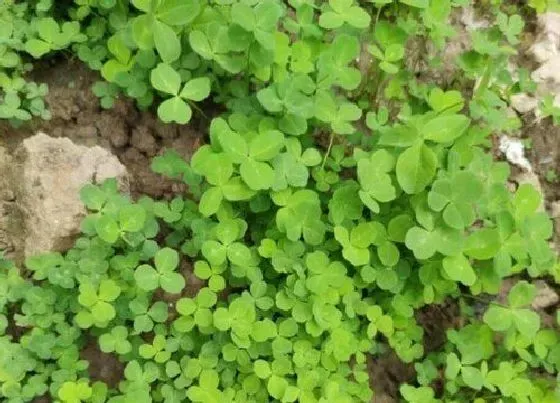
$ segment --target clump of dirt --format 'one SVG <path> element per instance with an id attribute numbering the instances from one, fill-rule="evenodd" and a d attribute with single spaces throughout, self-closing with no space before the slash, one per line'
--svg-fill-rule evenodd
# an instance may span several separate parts
<path id="1" fill-rule="evenodd" d="M 450 328 L 460 327 L 461 315 L 458 303 L 455 300 L 449 299 L 442 304 L 427 305 L 416 312 L 416 318 L 418 323 L 424 330 L 424 349 L 426 353 L 437 351 L 444 345 L 447 339 L 446 331 Z"/>
<path id="2" fill-rule="evenodd" d="M 87 360 L 89 363 L 88 371 L 90 377 L 93 382 L 97 381 L 101 381 L 107 384 L 111 388 L 115 388 L 123 378 L 124 370 L 124 365 L 117 358 L 114 354 L 103 353 L 99 348 L 97 341 L 92 339 L 81 351 L 80 354 L 81 359 Z"/>
<path id="3" fill-rule="evenodd" d="M 412 364 L 407 364 L 401 361 L 395 353 L 393 351 L 378 357 L 368 356 L 367 363 L 368 372 L 370 377 L 370 386 L 374 393 L 374 397 L 373 402 L 378 403 L 395 403 L 400 400 L 399 387 L 401 384 L 414 381 L 416 375 Z"/>
<path id="4" fill-rule="evenodd" d="M 183 186 L 153 173 L 150 168 L 151 159 L 167 148 L 173 148 L 188 160 L 203 140 L 202 122 L 185 125 L 163 124 L 152 111 L 139 111 L 132 101 L 123 96 L 116 100 L 114 107 L 108 110 L 102 109 L 98 99 L 92 92 L 91 87 L 99 78 L 98 74 L 90 70 L 80 62 L 63 60 L 53 64 L 39 67 L 34 74 L 34 80 L 49 84 L 49 92 L 46 99 L 53 118 L 49 121 L 37 120 L 26 126 L 16 129 L 5 123 L 0 123 L 0 146 L 4 145 L 11 152 L 26 138 L 41 130 L 52 137 L 67 137 L 77 144 L 92 146 L 99 145 L 113 152 L 126 167 L 131 175 L 131 192 L 134 197 L 143 194 L 159 198 L 168 198 L 175 194 L 184 190 Z"/>

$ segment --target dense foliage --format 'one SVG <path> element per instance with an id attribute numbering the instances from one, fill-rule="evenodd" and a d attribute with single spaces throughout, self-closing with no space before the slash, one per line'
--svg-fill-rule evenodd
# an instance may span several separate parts
<path id="1" fill-rule="evenodd" d="M 509 165 L 492 161 L 490 135 L 519 128 L 520 120 L 507 111 L 509 95 L 534 89 L 526 71 L 511 73 L 507 67 L 524 24 L 515 7 L 494 0 L 483 9 L 492 23 L 471 33 L 472 47 L 458 58 L 457 91 L 417 79 L 407 57 L 407 47 L 429 44 L 437 55 L 455 33 L 447 21 L 455 8 L 468 6 L 468 0 L 306 1 L 76 0 L 59 7 L 49 0 L 21 2 L 6 0 L 0 6 L 0 116 L 16 123 L 35 115 L 49 118 L 42 97 L 47 89 L 24 79 L 30 60 L 61 51 L 72 52 L 104 78 L 93 89 L 107 109 L 119 94 L 134 98 L 141 109 L 155 104 L 163 122 L 188 123 L 208 97 L 225 107 L 223 115 L 209 122 L 209 140 L 188 163 L 171 150 L 153 161 L 153 171 L 186 182 L 190 193 L 166 202 L 143 197 L 135 202 L 118 193 L 115 180 L 84 187 L 80 196 L 90 213 L 82 222 L 82 235 L 70 251 L 28 258 L 21 270 L 0 257 L 0 395 L 6 403 L 27 402 L 45 394 L 60 402 L 304 402 L 367 402 L 371 400 L 367 361 L 392 351 L 405 363 L 413 363 L 418 378 L 400 386 L 401 398 L 409 402 L 559 402 L 560 323 L 541 324 L 541 316 L 530 308 L 536 290 L 531 278 L 560 278 L 556 257 L 548 245 L 553 225 L 541 209 L 541 195 L 528 184 L 508 190 Z M 447 341 L 439 351 L 424 350 L 424 331 L 414 316 L 421 308 L 447 301 L 459 304 L 462 322 L 447 330 Z M 92 342 L 124 363 L 123 379 L 115 386 L 91 378 L 81 351 Z M 506 301 L 489 301 L 487 294 L 498 294 L 505 277 L 523 278 L 509 292 Z M 529 5 L 544 12 L 548 2 L 536 0 Z M 442 61 L 433 57 L 431 69 Z"/>

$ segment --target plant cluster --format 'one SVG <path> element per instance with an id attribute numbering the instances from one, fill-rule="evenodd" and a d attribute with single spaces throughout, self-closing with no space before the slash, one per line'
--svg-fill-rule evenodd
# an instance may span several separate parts
<path id="1" fill-rule="evenodd" d="M 393 351 L 404 363 L 413 363 L 418 378 L 400 386 L 400 396 L 407 402 L 558 402 L 560 361 L 559 322 L 545 324 L 530 306 L 537 290 L 528 280 L 539 277 L 560 279 L 559 266 L 549 244 L 553 225 L 541 209 L 541 194 L 526 184 L 511 192 L 508 188 L 509 165 L 494 161 L 488 150 L 492 133 L 517 129 L 521 121 L 507 113 L 508 95 L 532 88 L 526 73 L 510 74 L 507 65 L 524 25 L 522 19 L 501 3 L 489 6 L 496 23 L 472 33 L 472 48 L 459 57 L 461 92 L 418 80 L 405 59 L 407 44 L 420 38 L 442 49 L 454 32 L 447 22 L 454 8 L 469 5 L 465 0 L 413 0 L 358 2 L 351 0 L 310 1 L 76 0 L 69 9 L 58 10 L 45 0 L 26 5 L 4 3 L 9 15 L 41 19 L 46 32 L 22 33 L 23 50 L 35 57 L 67 47 L 105 79 L 93 88 L 106 108 L 120 92 L 135 99 L 142 109 L 156 103 L 158 116 L 165 122 L 188 123 L 206 97 L 225 105 L 226 113 L 209 121 L 209 141 L 187 162 L 171 150 L 153 160 L 153 171 L 188 184 L 189 193 L 164 202 L 141 196 L 136 202 L 118 193 L 115 180 L 83 187 L 80 195 L 89 213 L 82 223 L 82 234 L 70 251 L 27 258 L 23 270 L 0 258 L 0 397 L 9 403 L 24 402 L 47 395 L 60 402 L 124 403 L 161 402 L 368 402 L 372 400 L 368 371 L 369 359 Z M 427 351 L 416 315 L 421 308 L 453 300 L 460 306 L 462 325 L 448 329 L 446 343 L 438 351 Z M 81 351 L 91 343 L 122 361 L 125 370 L 117 386 L 92 378 Z M 506 301 L 476 305 L 500 291 L 504 279 L 513 276 L 524 278 L 510 290 Z M 71 23 L 34 15 L 42 10 L 69 16 Z"/>

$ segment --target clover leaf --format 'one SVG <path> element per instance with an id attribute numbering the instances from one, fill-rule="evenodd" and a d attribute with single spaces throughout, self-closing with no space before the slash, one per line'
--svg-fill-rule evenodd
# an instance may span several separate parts
<path id="1" fill-rule="evenodd" d="M 354 0 L 329 0 L 330 11 L 326 11 L 321 14 L 319 21 L 320 26 L 327 29 L 333 29 L 341 27 L 345 23 L 357 28 L 366 28 L 370 23 L 371 19 L 368 13 L 357 5 L 354 5 Z"/>
<path id="2" fill-rule="evenodd" d="M 155 268 L 149 265 L 142 265 L 137 268 L 134 273 L 134 278 L 139 287 L 146 291 L 152 291 L 159 287 L 168 292 L 174 294 L 180 293 L 185 286 L 185 280 L 183 276 L 175 271 L 179 263 L 179 256 L 177 252 L 170 248 L 163 248 L 156 252 L 154 258 Z"/>

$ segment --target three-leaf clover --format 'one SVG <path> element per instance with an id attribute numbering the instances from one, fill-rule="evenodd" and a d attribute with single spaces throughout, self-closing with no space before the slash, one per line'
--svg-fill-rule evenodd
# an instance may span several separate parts
<path id="1" fill-rule="evenodd" d="M 127 328 L 123 326 L 117 326 L 113 328 L 109 333 L 105 333 L 99 337 L 99 344 L 101 351 L 106 353 L 115 352 L 120 355 L 124 355 L 132 351 L 132 344 L 127 340 L 128 334 Z"/>
<path id="2" fill-rule="evenodd" d="M 393 184 L 392 179 L 389 173 L 393 171 L 395 166 L 395 159 L 387 150 L 380 149 L 372 154 L 369 159 L 364 158 L 358 161 L 357 168 L 358 179 L 361 186 L 359 193 L 360 200 L 374 213 L 379 213 L 379 206 L 378 202 L 388 202 L 396 198 L 396 189 Z"/>
<path id="3" fill-rule="evenodd" d="M 333 131 L 338 134 L 351 134 L 355 132 L 355 128 L 351 122 L 357 121 L 361 117 L 362 113 L 361 109 L 355 104 L 345 100 L 335 99 L 330 92 L 324 91 L 319 91 L 315 97 L 315 116 L 320 120 L 324 122 L 329 123 Z"/>
<path id="4" fill-rule="evenodd" d="M 181 332 L 189 332 L 195 325 L 201 328 L 208 328 L 212 326 L 213 322 L 213 315 L 210 309 L 216 304 L 217 300 L 216 294 L 208 288 L 202 288 L 194 299 L 190 298 L 181 298 L 176 304 L 176 310 L 181 316 L 174 321 L 174 328 Z"/>
<path id="5" fill-rule="evenodd" d="M 368 52 L 374 56 L 380 61 L 379 66 L 384 72 L 391 74 L 396 74 L 399 70 L 399 66 L 395 63 L 403 59 L 405 52 L 404 46 L 399 43 L 394 43 L 389 45 L 382 51 L 377 45 L 373 44 L 368 45 Z"/>
<path id="6" fill-rule="evenodd" d="M 261 44 L 264 48 L 272 50 L 275 44 L 275 36 L 276 26 L 279 19 L 283 15 L 283 10 L 277 2 L 271 0 L 259 1 L 253 8 L 245 3 L 234 3 L 231 9 L 231 17 L 233 22 L 241 26 L 245 30 L 253 34 L 257 42 Z"/>
<path id="7" fill-rule="evenodd" d="M 536 294 L 536 287 L 524 281 L 520 281 L 511 289 L 508 295 L 508 301 L 509 307 L 493 304 L 488 309 L 485 313 L 483 319 L 494 331 L 506 331 L 513 327 L 521 334 L 531 339 L 538 331 L 540 327 L 540 316 L 529 308 L 524 308 L 531 304 Z"/>
<path id="8" fill-rule="evenodd" d="M 138 354 L 142 357 L 148 360 L 152 360 L 159 364 L 164 363 L 170 359 L 173 352 L 177 351 L 179 347 L 176 339 L 166 339 L 166 337 L 160 334 L 156 334 L 151 344 L 146 343 L 139 346 Z"/>
<path id="9" fill-rule="evenodd" d="M 89 385 L 87 380 L 81 380 L 76 382 L 69 381 L 63 383 L 58 392 L 58 396 L 63 402 L 70 403 L 79 403 L 88 400 L 92 395 L 92 389 Z"/>
<path id="10" fill-rule="evenodd" d="M 369 223 L 360 223 L 350 231 L 342 226 L 336 226 L 334 229 L 335 238 L 343 248 L 342 251 L 343 257 L 355 266 L 360 266 L 368 264 L 370 260 L 370 253 L 369 246 L 374 242 L 376 235 L 375 228 Z"/>
<path id="11" fill-rule="evenodd" d="M 180 74 L 172 67 L 168 64 L 164 63 L 160 63 L 151 73 L 150 80 L 154 88 L 161 92 L 173 96 L 164 101 L 159 105 L 157 113 L 161 120 L 166 123 L 173 122 L 181 124 L 187 124 L 190 120 L 193 113 L 188 101 L 201 101 L 209 96 L 210 92 L 210 81 L 208 77 L 202 77 L 193 79 L 187 82 L 181 89 L 182 81 Z"/>
<path id="12" fill-rule="evenodd" d="M 357 5 L 355 5 L 353 0 L 329 0 L 330 9 L 322 13 L 319 20 L 319 25 L 324 28 L 329 29 L 333 29 L 341 27 L 345 23 L 346 23 L 356 28 L 365 28 L 369 26 L 371 19 L 368 13 Z"/>
<path id="13" fill-rule="evenodd" d="M 147 215 L 145 210 L 141 205 L 135 204 L 126 204 L 119 209 L 117 220 L 110 214 L 104 214 L 95 220 L 95 230 L 98 236 L 104 241 L 111 244 L 115 243 L 121 238 L 128 242 L 127 232 L 138 232 L 142 230 L 146 221 Z M 106 196 L 100 191 L 95 191 L 93 186 L 89 186 L 82 189 L 81 196 L 87 205 L 93 209 L 97 209 L 104 204 Z"/>
<path id="14" fill-rule="evenodd" d="M 155 253 L 154 260 L 155 268 L 147 264 L 139 266 L 134 273 L 134 277 L 138 286 L 145 291 L 152 291 L 159 287 L 167 292 L 178 295 L 185 286 L 185 280 L 183 276 L 175 271 L 179 264 L 179 256 L 177 252 L 170 248 L 166 247 Z"/>
<path id="15" fill-rule="evenodd" d="M 200 4 L 198 0 L 153 2 L 148 0 L 136 0 L 132 2 L 135 7 L 144 13 L 136 17 L 132 21 L 132 35 L 139 48 L 145 50 L 150 50 L 155 46 L 162 60 L 167 64 L 179 59 L 182 51 L 180 37 L 175 31 L 173 27 L 182 27 L 191 23 L 196 17 L 200 10 Z"/>
<path id="16" fill-rule="evenodd" d="M 93 325 L 100 327 L 106 327 L 109 322 L 117 315 L 115 309 L 111 303 L 115 301 L 121 293 L 121 288 L 112 280 L 106 279 L 101 281 L 98 287 L 90 283 L 82 283 L 79 288 L 80 292 L 78 298 L 78 302 L 87 309 L 79 311 L 75 318 L 78 325 L 83 328 L 87 328 Z"/>
<path id="17" fill-rule="evenodd" d="M 156 301 L 150 308 L 148 298 L 138 297 L 130 302 L 129 305 L 130 310 L 134 315 L 134 332 L 139 333 L 150 332 L 153 328 L 155 323 L 164 323 L 168 317 L 168 305 L 163 301 Z"/>

